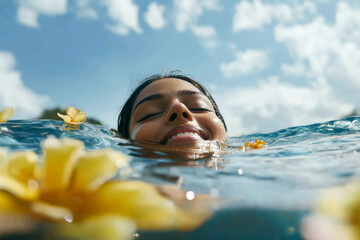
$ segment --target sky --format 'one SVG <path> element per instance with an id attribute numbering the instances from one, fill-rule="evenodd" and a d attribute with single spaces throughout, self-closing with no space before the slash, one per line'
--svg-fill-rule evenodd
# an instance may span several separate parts
<path id="1" fill-rule="evenodd" d="M 139 81 L 151 75 L 176 70 L 194 78 L 209 89 L 217 103 L 227 123 L 230 137 L 253 133 L 264 133 L 290 127 L 338 119 L 360 107 L 360 2 L 325 0 L 309 1 L 281 0 L 149 0 L 0 0 L 0 107 L 11 106 L 16 108 L 16 114 L 13 119 L 25 119 L 38 117 L 43 110 L 48 108 L 73 106 L 100 120 L 109 128 L 116 128 L 118 114 L 122 105 Z"/>

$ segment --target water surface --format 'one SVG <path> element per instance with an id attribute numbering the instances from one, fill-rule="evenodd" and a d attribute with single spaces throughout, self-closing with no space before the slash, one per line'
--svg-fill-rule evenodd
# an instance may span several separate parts
<path id="1" fill-rule="evenodd" d="M 1 124 L 0 145 L 10 151 L 31 150 L 41 154 L 41 142 L 50 135 L 60 138 L 67 137 L 83 140 L 87 149 L 112 148 L 132 156 L 131 166 L 132 171 L 121 172 L 118 177 L 125 179 L 137 179 L 157 184 L 177 184 L 183 189 L 199 194 L 208 194 L 215 198 L 222 198 L 222 203 L 214 206 L 215 216 L 198 229 L 190 233 L 166 232 L 139 232 L 139 239 L 275 239 L 300 239 L 299 226 L 301 219 L 311 208 L 321 190 L 342 184 L 359 175 L 360 167 L 360 117 L 351 117 L 343 119 L 309 125 L 289 128 L 270 133 L 249 135 L 229 138 L 226 144 L 228 153 L 219 157 L 210 157 L 194 161 L 181 161 L 170 159 L 159 151 L 159 158 L 149 159 L 136 153 L 139 147 L 129 145 L 127 141 L 116 137 L 114 133 L 106 128 L 98 125 L 84 124 L 77 129 L 70 128 L 62 122 L 53 120 L 16 120 Z M 254 141 L 255 138 L 266 141 L 268 145 L 265 149 L 245 151 L 236 148 L 248 141 Z"/>

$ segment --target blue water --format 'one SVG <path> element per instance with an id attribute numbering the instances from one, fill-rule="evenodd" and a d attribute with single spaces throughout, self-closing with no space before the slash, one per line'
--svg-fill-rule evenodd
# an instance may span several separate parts
<path id="1" fill-rule="evenodd" d="M 159 152 L 159 158 L 148 159 L 137 154 L 138 147 L 130 145 L 127 141 L 117 138 L 113 132 L 106 128 L 98 125 L 84 124 L 78 129 L 71 129 L 63 122 L 52 120 L 14 120 L 0 125 L 0 146 L 5 147 L 10 151 L 31 150 L 41 154 L 41 142 L 50 135 L 60 138 L 65 137 L 75 138 L 83 141 L 88 149 L 95 149 L 110 147 L 132 156 L 131 166 L 132 170 L 121 173 L 118 177 L 126 179 L 138 179 L 157 184 L 177 184 L 187 191 L 192 191 L 196 194 L 206 194 L 223 199 L 220 203 L 214 207 L 214 216 L 201 227 L 191 233 L 167 232 L 139 232 L 139 239 L 276 239 L 302 239 L 299 232 L 299 227 L 302 217 L 310 211 L 314 202 L 319 194 L 320 190 L 346 183 L 352 178 L 360 174 L 360 117 L 351 117 L 343 119 L 310 125 L 289 128 L 270 133 L 249 135 L 229 138 L 227 142 L 227 154 L 220 157 L 214 157 L 193 161 L 179 161 L 168 159 Z M 242 145 L 247 141 L 253 141 L 255 138 L 266 141 L 268 145 L 265 149 L 253 150 L 244 152 L 235 147 Z"/>

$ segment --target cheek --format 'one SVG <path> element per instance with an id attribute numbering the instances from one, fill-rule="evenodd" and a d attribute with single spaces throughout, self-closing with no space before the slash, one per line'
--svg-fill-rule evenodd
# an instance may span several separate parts
<path id="1" fill-rule="evenodd" d="M 209 129 L 212 135 L 213 140 L 218 140 L 225 141 L 226 137 L 226 131 L 222 122 L 217 116 L 211 116 L 211 118 L 207 118 L 203 120 L 203 125 Z"/>
<path id="2" fill-rule="evenodd" d="M 143 125 L 137 125 L 139 126 L 135 126 L 132 131 L 130 135 L 131 140 L 132 139 L 136 139 L 136 137 L 139 131 L 141 130 L 142 126 Z"/>
<path id="3" fill-rule="evenodd" d="M 160 131 L 156 122 L 150 122 L 148 123 L 135 125 L 130 134 L 130 138 L 132 139 L 139 140 L 143 140 L 147 141 L 158 142 L 159 131 Z"/>

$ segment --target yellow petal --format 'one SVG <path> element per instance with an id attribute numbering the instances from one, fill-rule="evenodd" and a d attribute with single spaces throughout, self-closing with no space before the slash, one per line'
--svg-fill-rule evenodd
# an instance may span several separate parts
<path id="1" fill-rule="evenodd" d="M 62 139 L 48 138 L 44 143 L 44 150 L 45 158 L 43 174 L 44 173 L 43 186 L 46 191 L 54 191 L 65 190 L 68 185 L 79 158 L 84 146 L 83 142 L 73 139 Z"/>
<path id="2" fill-rule="evenodd" d="M 30 181 L 35 179 L 34 172 L 35 166 L 38 160 L 37 156 L 34 152 L 30 151 L 26 151 L 24 152 L 17 152 L 13 153 L 9 156 L 9 160 L 7 164 L 7 173 L 14 178 L 26 184 Z"/>
<path id="3" fill-rule="evenodd" d="M 319 201 L 315 207 L 315 211 L 329 218 L 333 221 L 339 223 L 342 229 L 354 237 L 347 239 L 360 239 L 359 219 L 360 213 L 360 184 L 357 182 L 352 182 L 342 186 L 325 190 L 320 197 Z"/>
<path id="4" fill-rule="evenodd" d="M 257 148 L 261 148 L 265 147 L 266 143 L 267 142 L 262 141 L 258 141 L 257 146 L 256 144 Z"/>
<path id="5" fill-rule="evenodd" d="M 87 114 L 85 112 L 82 112 L 78 113 L 78 114 L 74 116 L 73 120 L 74 124 L 75 122 L 79 122 L 81 123 L 85 121 L 87 117 Z"/>
<path id="6" fill-rule="evenodd" d="M 357 183 L 349 183 L 344 186 L 336 187 L 338 188 L 329 189 L 324 191 L 316 208 L 319 211 L 343 221 L 347 221 L 353 219 L 355 219 L 354 216 L 359 216 L 360 210 L 358 207 L 360 204 L 360 185 Z"/>
<path id="7" fill-rule="evenodd" d="M 71 117 L 72 121 L 74 121 L 76 115 L 77 115 L 81 112 L 80 110 L 73 107 L 68 107 L 67 110 L 67 115 Z"/>
<path id="8" fill-rule="evenodd" d="M 87 214 L 106 213 L 115 213 L 123 215 L 133 219 L 136 223 L 139 229 L 152 230 L 164 230 L 169 229 L 192 230 L 204 222 L 209 216 L 209 206 L 202 202 L 194 208 L 190 208 L 186 212 L 180 209 L 170 200 L 161 195 L 155 186 L 146 182 L 136 181 L 114 181 L 103 184 L 98 190 L 87 196 L 83 206 L 82 214 L 84 218 Z"/>
<path id="9" fill-rule="evenodd" d="M 0 192 L 0 213 L 7 212 L 21 212 L 25 213 L 25 212 L 29 213 L 30 211 L 27 206 L 23 201 L 17 198 L 13 195 L 9 193 L 1 191 Z"/>
<path id="10" fill-rule="evenodd" d="M 256 149 L 257 148 L 263 148 L 261 147 L 265 146 L 266 142 L 261 140 L 255 139 L 255 145 L 254 143 Z"/>
<path id="11" fill-rule="evenodd" d="M 174 228 L 177 224 L 177 210 L 173 202 L 159 194 L 156 188 L 152 185 L 148 183 L 137 181 L 115 181 L 106 183 L 91 195 L 87 196 L 87 200 L 85 205 L 83 214 L 100 213 L 108 212 L 109 213 L 117 213 L 132 218 L 136 222 L 138 227 L 142 229 L 169 229 Z"/>
<path id="12" fill-rule="evenodd" d="M 0 148 L 0 174 L 4 174 L 6 171 L 6 165 L 7 165 L 6 161 L 7 157 L 6 152 L 4 149 Z"/>
<path id="13" fill-rule="evenodd" d="M 14 176 L 9 169 L 12 169 L 12 162 L 13 158 L 11 157 L 10 161 L 7 161 L 7 156 L 5 150 L 0 149 L 0 189 L 9 193 L 24 200 L 31 200 L 37 198 L 39 194 L 38 186 L 35 180 L 27 181 L 22 182 L 12 177 Z M 24 168 L 23 167 L 27 164 L 21 166 L 20 168 L 22 171 Z M 26 170 L 30 170 L 28 169 L 25 167 Z"/>
<path id="14" fill-rule="evenodd" d="M 249 147 L 253 147 L 254 143 L 252 142 L 246 142 L 244 145 L 244 146 Z"/>
<path id="15" fill-rule="evenodd" d="M 69 124 L 75 125 L 79 125 L 83 123 L 84 122 L 72 122 Z M 79 129 L 80 129 L 80 128 L 79 127 Z"/>
<path id="16" fill-rule="evenodd" d="M 0 123 L 5 122 L 12 117 L 15 113 L 15 109 L 11 107 L 4 107 L 2 111 L 0 113 Z"/>
<path id="17" fill-rule="evenodd" d="M 241 146 L 236 148 L 240 149 L 244 149 L 245 147 L 245 150 L 259 149 L 265 147 L 266 147 L 266 142 L 264 141 L 255 139 L 255 141 L 253 142 L 246 142 L 244 145 L 244 147 Z"/>
<path id="18" fill-rule="evenodd" d="M 133 221 L 127 218 L 118 215 L 110 214 L 105 214 L 103 215 L 93 216 L 79 223 L 63 223 L 54 225 L 53 227 L 49 229 L 45 239 L 57 240 L 68 239 L 81 239 L 88 240 L 86 239 L 97 240 L 128 240 L 133 239 L 133 235 L 136 226 Z"/>
<path id="19" fill-rule="evenodd" d="M 29 201 L 32 200 L 37 199 L 39 195 L 39 188 L 37 188 L 37 185 L 27 185 L 19 181 L 8 176 L 0 175 L 0 190 L 2 190 L 8 192 L 17 197 L 21 199 Z"/>
<path id="20" fill-rule="evenodd" d="M 159 192 L 164 196 L 176 202 L 177 206 L 182 207 L 177 209 L 176 222 L 175 228 L 179 230 L 185 231 L 192 230 L 198 227 L 210 217 L 212 211 L 211 210 L 214 202 L 219 202 L 219 199 L 212 198 L 208 195 L 194 195 L 193 199 L 189 201 L 187 197 L 187 192 L 175 185 L 159 185 L 161 186 L 156 186 Z"/>
<path id="21" fill-rule="evenodd" d="M 67 123 L 71 123 L 71 117 L 66 115 L 63 115 L 59 113 L 56 114 L 61 118 Z"/>
<path id="22" fill-rule="evenodd" d="M 117 170 L 117 164 L 121 164 L 127 161 L 125 155 L 110 149 L 103 149 L 99 150 L 87 153 L 87 154 L 82 156 L 76 169 L 73 180 L 73 190 L 79 192 L 86 192 L 95 190 L 104 183 L 112 178 L 115 174 Z"/>
<path id="23" fill-rule="evenodd" d="M 71 220 L 73 219 L 73 215 L 70 210 L 64 207 L 55 205 L 49 203 L 43 202 L 35 202 L 30 205 L 31 210 L 35 213 L 43 217 L 50 218 L 48 219 L 55 220 Z"/>

